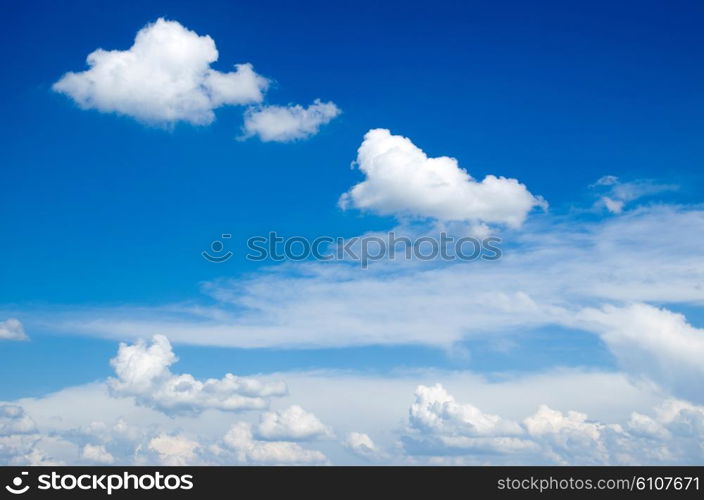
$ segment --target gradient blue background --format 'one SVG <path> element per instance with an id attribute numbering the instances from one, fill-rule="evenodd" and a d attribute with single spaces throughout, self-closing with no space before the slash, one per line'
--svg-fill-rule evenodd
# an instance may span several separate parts
<path id="1" fill-rule="evenodd" d="M 662 178 L 680 183 L 682 201 L 701 199 L 704 122 L 704 3 L 698 1 L 384 2 L 62 2 L 4 1 L 0 48 L 4 77 L 0 81 L 0 110 L 6 124 L 0 137 L 0 304 L 18 308 L 71 305 L 158 304 L 194 298 L 201 281 L 253 271 L 258 265 L 243 260 L 245 238 L 273 230 L 285 235 L 352 235 L 389 227 L 391 221 L 339 211 L 336 198 L 361 178 L 349 166 L 366 130 L 380 126 L 410 137 L 430 155 L 453 155 L 475 178 L 490 173 L 518 178 L 534 193 L 543 195 L 557 213 L 588 197 L 587 186 L 605 173 L 625 178 Z M 252 62 L 256 71 L 277 81 L 266 99 L 279 104 L 333 99 L 344 113 L 309 141 L 281 145 L 238 140 L 242 109 L 220 109 L 211 127 L 176 126 L 173 130 L 146 127 L 127 118 L 80 110 L 68 99 L 51 91 L 51 86 L 64 72 L 85 70 L 85 57 L 94 49 L 127 49 L 140 27 L 163 16 L 214 39 L 221 55 L 215 67 L 227 71 L 234 63 Z M 566 353 L 535 348 L 536 358 L 523 362 L 476 345 L 469 360 L 415 347 L 290 352 L 178 347 L 182 368 L 197 376 L 322 367 L 386 370 L 406 366 L 472 367 L 481 371 L 536 368 L 565 363 L 608 366 L 611 361 L 596 339 L 564 332 Z M 31 342 L 0 344 L 0 399 L 35 394 L 108 376 L 116 342 L 33 334 Z M 223 232 L 232 232 L 235 257 L 221 266 L 206 262 L 198 254 Z M 524 341 L 538 343 L 540 332 Z"/>

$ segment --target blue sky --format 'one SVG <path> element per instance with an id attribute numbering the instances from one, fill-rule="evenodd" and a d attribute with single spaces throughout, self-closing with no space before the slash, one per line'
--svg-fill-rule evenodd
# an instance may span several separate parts
<path id="1" fill-rule="evenodd" d="M 0 140 L 0 320 L 18 318 L 29 341 L 0 341 L 0 399 L 37 398 L 114 376 L 118 343 L 167 335 L 180 359 L 176 370 L 202 380 L 231 372 L 242 375 L 327 371 L 388 380 L 407 377 L 412 391 L 415 370 L 517 381 L 565 370 L 637 380 L 631 388 L 654 383 L 661 399 L 678 398 L 698 404 L 691 388 L 701 373 L 693 369 L 673 381 L 647 371 L 649 346 L 640 361 L 622 354 L 626 328 L 610 322 L 643 303 L 679 326 L 695 351 L 701 348 L 698 238 L 691 235 L 701 221 L 704 87 L 702 3 L 690 2 L 359 2 L 343 6 L 328 2 L 204 2 L 96 3 L 17 2 L 7 8 L 1 35 L 6 78 L 0 81 L 0 106 L 8 123 Z M 485 224 L 504 239 L 506 259 L 494 266 L 418 268 L 408 264 L 383 263 L 368 272 L 336 265 L 255 263 L 244 259 L 246 238 L 274 231 L 284 236 L 353 236 L 398 228 L 411 234 L 436 233 L 443 218 L 412 213 L 414 200 L 400 215 L 379 204 L 341 209 L 337 200 L 366 176 L 351 165 L 367 132 L 378 127 L 407 138 L 428 157 L 451 156 L 478 181 L 490 174 L 515 179 L 550 204 L 547 212 L 533 208 L 520 228 L 471 217 L 461 222 Z M 68 72 L 86 71 L 86 56 L 97 49 L 128 50 L 139 30 L 162 17 L 201 35 L 213 37 L 219 56 L 209 67 L 224 73 L 245 62 L 270 81 L 263 100 L 215 107 L 213 123 L 195 125 L 184 119 L 153 123 L 105 109 L 81 109 L 74 94 L 51 88 Z M 316 98 L 342 110 L 300 140 L 266 142 L 261 135 L 242 141 L 243 112 L 273 106 L 311 106 Z M 199 254 L 224 232 L 234 235 L 227 244 L 235 256 L 221 265 L 205 261 Z M 622 197 L 623 210 L 606 210 L 602 196 Z M 686 316 L 685 327 L 668 315 L 670 310 Z M 397 460 L 388 449 L 375 459 Z M 426 323 L 419 316 L 424 306 L 431 310 Z M 609 174 L 619 180 L 594 185 Z M 601 407 L 603 419 L 616 409 Z M 675 354 L 662 363 L 680 364 Z"/>

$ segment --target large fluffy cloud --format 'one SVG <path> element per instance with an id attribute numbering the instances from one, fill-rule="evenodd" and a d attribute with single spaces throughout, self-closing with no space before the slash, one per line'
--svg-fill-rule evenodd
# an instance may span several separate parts
<path id="1" fill-rule="evenodd" d="M 253 71 L 251 64 L 238 64 L 233 72 L 219 72 L 209 66 L 218 59 L 218 52 L 212 37 L 200 36 L 177 22 L 158 19 L 155 23 L 147 25 L 138 32 L 132 46 L 127 50 L 96 50 L 87 56 L 88 70 L 68 73 L 53 85 L 54 90 L 70 97 L 82 108 L 123 114 L 147 123 L 170 124 L 181 121 L 197 124 L 207 124 L 213 121 L 215 108 L 225 105 L 239 105 L 261 102 L 269 81 Z"/>
<path id="2" fill-rule="evenodd" d="M 342 207 L 354 207 L 388 215 L 427 217 L 443 220 L 481 221 L 489 223 L 501 223 L 513 227 L 521 226 L 529 211 L 538 206 L 546 206 L 541 198 L 532 195 L 523 184 L 514 179 L 488 175 L 480 182 L 472 178 L 466 170 L 460 168 L 456 159 L 448 157 L 430 158 L 408 138 L 392 134 L 387 129 L 372 129 L 366 135 L 358 151 L 357 164 L 366 178 L 341 197 L 340 202 Z"/>
<path id="3" fill-rule="evenodd" d="M 306 108 L 300 105 L 278 106 L 266 106 L 249 109 L 245 112 L 243 130 L 243 138 L 258 136 L 263 142 L 288 142 L 307 138 L 318 133 L 321 126 L 328 123 L 342 112 L 333 102 L 323 102 L 317 100 Z"/>
<path id="4" fill-rule="evenodd" d="M 118 377 L 109 380 L 109 385 L 116 395 L 125 396 L 134 396 L 139 403 L 169 413 L 198 413 L 206 409 L 216 409 L 230 411 L 267 408 L 269 398 L 282 396 L 288 393 L 285 384 L 280 382 L 265 382 L 252 378 L 238 377 L 228 373 L 221 379 L 196 380 L 191 374 L 174 374 L 168 369 L 177 359 L 167 338 L 157 334 L 150 345 L 140 341 L 132 345 L 121 343 L 117 355 L 111 362 Z"/>
<path id="5" fill-rule="evenodd" d="M 27 336 L 25 333 L 22 323 L 18 320 L 14 318 L 10 318 L 4 321 L 0 321 L 0 340 L 27 340 Z"/>
<path id="6" fill-rule="evenodd" d="M 495 415 L 486 414 L 470 404 L 459 404 L 439 383 L 434 386 L 419 386 L 416 391 L 416 400 L 411 406 L 409 412 L 409 420 L 412 426 L 419 429 L 430 431 L 435 430 L 448 433 L 460 432 L 467 435 L 476 436 L 511 435 L 520 433 L 520 428 L 514 423 L 503 419 Z"/>
<path id="7" fill-rule="evenodd" d="M 532 443 L 517 437 L 523 432 L 518 424 L 495 415 L 488 414 L 469 404 L 459 404 L 440 384 L 430 387 L 420 385 L 415 392 L 416 399 L 409 409 L 409 426 L 414 431 L 404 436 L 404 445 L 409 452 L 429 455 L 461 452 L 468 453 L 504 453 L 524 451 L 532 447 Z"/>

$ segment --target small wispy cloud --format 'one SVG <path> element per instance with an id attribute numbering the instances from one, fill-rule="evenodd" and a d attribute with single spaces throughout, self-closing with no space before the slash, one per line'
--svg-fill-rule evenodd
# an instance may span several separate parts
<path id="1" fill-rule="evenodd" d="M 672 191 L 679 189 L 678 185 L 661 183 L 648 179 L 643 179 L 626 182 L 622 182 L 618 177 L 611 175 L 606 175 L 597 180 L 591 187 L 597 192 L 599 197 L 596 206 L 606 208 L 610 213 L 617 214 L 622 213 L 626 205 L 638 199 L 655 195 L 660 193 Z"/>
<path id="2" fill-rule="evenodd" d="M 318 133 L 321 126 L 327 124 L 342 112 L 334 102 L 321 102 L 319 99 L 307 107 L 299 105 L 278 106 L 274 105 L 250 108 L 245 112 L 242 139 L 246 139 L 255 136 L 264 142 L 288 142 L 305 139 Z"/>

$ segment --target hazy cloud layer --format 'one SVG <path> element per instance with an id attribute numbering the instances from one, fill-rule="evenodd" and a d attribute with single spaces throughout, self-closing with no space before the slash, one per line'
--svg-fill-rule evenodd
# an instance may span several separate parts
<path id="1" fill-rule="evenodd" d="M 410 373 L 396 379 L 331 373 L 287 374 L 286 379 L 298 389 L 295 397 L 316 412 L 288 411 L 295 404 L 273 412 L 255 412 L 249 416 L 211 409 L 197 419 L 181 415 L 165 416 L 161 412 L 137 406 L 131 398 L 117 397 L 99 385 L 71 388 L 38 400 L 25 400 L 0 406 L 0 463 L 22 465 L 67 463 L 160 465 L 349 463 L 353 460 L 402 464 L 443 463 L 490 464 L 628 464 L 691 463 L 703 460 L 704 407 L 658 394 L 634 396 L 645 389 L 628 385 L 618 374 L 574 373 L 555 373 L 490 383 L 466 373 Z M 339 430 L 348 429 L 339 443 L 309 429 L 320 428 L 319 412 Z M 304 416 L 265 438 L 258 427 L 275 412 L 274 428 L 295 413 Z M 603 388 L 602 401 L 584 400 L 585 389 L 596 385 Z M 418 385 L 413 396 L 412 383 L 420 379 L 444 381 L 440 384 Z M 603 419 L 590 418 L 585 410 L 585 403 Z M 382 437 L 383 446 L 370 437 L 369 431 Z M 370 394 L 363 402 L 349 394 Z M 576 411 L 564 406 L 571 402 L 581 407 Z M 457 390 L 465 396 L 460 399 L 451 394 Z M 292 432 L 290 427 L 309 430 Z M 494 411 L 482 409 L 488 404 Z M 451 393 L 446 384 L 456 388 Z"/>

